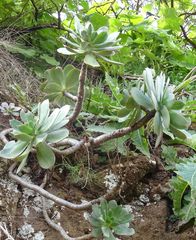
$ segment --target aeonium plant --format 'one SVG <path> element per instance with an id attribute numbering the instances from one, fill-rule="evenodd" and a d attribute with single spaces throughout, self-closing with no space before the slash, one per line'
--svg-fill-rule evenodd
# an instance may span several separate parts
<path id="1" fill-rule="evenodd" d="M 49 144 L 58 142 L 64 139 L 69 136 L 69 131 L 63 126 L 69 121 L 66 117 L 69 111 L 70 107 L 69 105 L 66 105 L 61 108 L 56 108 L 50 115 L 49 100 L 46 100 L 38 104 L 37 115 L 31 112 L 27 112 L 21 111 L 20 114 L 21 121 L 15 119 L 10 121 L 10 124 L 13 129 L 12 134 L 16 140 L 9 141 L 0 152 L 0 157 L 11 159 L 15 159 L 21 162 L 18 168 L 18 172 L 23 168 L 26 163 L 29 154 L 34 147 L 36 151 L 37 160 L 40 166 L 45 169 L 51 168 L 55 162 L 55 155 L 49 145 Z"/>
<path id="2" fill-rule="evenodd" d="M 129 227 L 131 220 L 132 222 L 132 215 L 124 208 L 120 205 L 118 205 L 116 201 L 112 200 L 108 202 L 104 200 L 98 205 L 93 205 L 92 210 L 92 214 L 90 215 L 89 220 L 93 228 L 92 233 L 93 235 L 96 239 L 102 237 L 106 240 L 113 240 L 118 239 L 114 236 L 116 235 L 125 236 L 130 236 L 134 234 L 135 233 L 134 229 Z"/>
<path id="3" fill-rule="evenodd" d="M 174 87 L 169 85 L 169 79 L 166 80 L 166 76 L 162 73 L 155 78 L 154 70 L 146 68 L 143 74 L 144 76 L 144 84 L 140 89 L 136 87 L 132 88 L 131 91 L 132 96 L 137 104 L 143 107 L 145 110 L 150 111 L 155 110 L 155 115 L 153 121 L 154 132 L 157 136 L 156 144 L 155 147 L 157 147 L 162 139 L 163 133 L 168 135 L 174 139 L 174 135 L 180 138 L 186 138 L 186 130 L 189 126 L 191 122 L 189 118 L 185 118 L 183 115 L 182 109 L 184 105 L 182 101 L 176 100 L 174 93 Z"/>
<path id="4" fill-rule="evenodd" d="M 64 37 L 60 37 L 65 44 L 63 48 L 59 48 L 57 51 L 62 54 L 67 55 L 84 55 L 84 64 L 90 65 L 94 67 L 99 67 L 100 65 L 97 60 L 98 57 L 106 62 L 117 64 L 122 64 L 112 60 L 107 57 L 112 55 L 119 49 L 123 47 L 117 44 L 121 39 L 117 39 L 119 35 L 119 32 L 110 33 L 106 26 L 102 27 L 97 30 L 94 29 L 92 23 L 88 22 L 82 25 L 77 17 L 75 17 L 75 31 L 69 28 L 70 34 L 70 38 Z"/>
<path id="5" fill-rule="evenodd" d="M 77 97 L 75 96 L 77 92 L 79 80 L 79 75 L 80 71 L 73 66 L 69 64 L 62 69 L 61 67 L 54 68 L 47 70 L 45 74 L 47 80 L 42 84 L 42 88 L 43 92 L 47 94 L 47 98 L 54 103 L 58 105 L 62 106 L 66 104 L 72 105 L 76 101 Z"/>

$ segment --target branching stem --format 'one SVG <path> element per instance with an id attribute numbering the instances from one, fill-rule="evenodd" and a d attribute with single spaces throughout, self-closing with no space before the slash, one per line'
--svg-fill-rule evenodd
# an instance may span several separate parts
<path id="1" fill-rule="evenodd" d="M 81 148 L 85 143 L 85 142 L 86 141 L 82 140 L 80 141 L 76 144 L 71 147 L 68 148 L 64 150 L 60 150 L 56 148 L 52 147 L 50 147 L 55 153 L 66 156 L 67 155 L 69 155 L 75 152 Z"/>
<path id="2" fill-rule="evenodd" d="M 44 190 L 42 186 L 38 186 L 34 184 L 26 182 L 26 181 L 17 175 L 13 173 L 13 172 L 17 165 L 17 162 L 14 162 L 9 169 L 9 177 L 15 181 L 22 186 L 30 189 L 38 193 L 42 196 L 51 200 L 58 204 L 69 208 L 78 211 L 87 209 L 91 208 L 93 204 L 98 203 L 103 199 L 111 199 L 111 197 L 115 195 L 113 194 L 117 191 L 118 187 L 115 188 L 108 192 L 104 195 L 96 199 L 92 200 L 91 201 L 79 204 L 72 203 L 68 201 L 58 197 L 52 194 L 45 190 Z"/>
<path id="3" fill-rule="evenodd" d="M 77 237 L 73 238 L 69 236 L 66 232 L 61 226 L 62 225 L 57 224 L 52 221 L 48 215 L 46 208 L 46 204 L 45 199 L 46 198 L 42 197 L 43 209 L 43 215 L 48 225 L 60 233 L 60 235 L 64 238 L 62 239 L 69 240 L 81 240 L 90 239 L 92 238 L 92 234 L 88 234 L 80 237 Z"/>
<path id="4" fill-rule="evenodd" d="M 103 143 L 109 140 L 121 137 L 127 134 L 136 130 L 137 130 L 143 126 L 153 118 L 155 114 L 155 110 L 153 110 L 149 112 L 142 118 L 134 124 L 131 126 L 123 128 L 116 130 L 111 133 L 107 134 L 103 134 L 93 139 L 92 140 L 92 145 L 97 146 L 98 146 Z"/>
<path id="5" fill-rule="evenodd" d="M 69 98 L 70 99 L 75 102 L 77 101 L 77 97 L 71 94 L 72 93 L 64 92 L 64 96 Z"/>
<path id="6" fill-rule="evenodd" d="M 6 139 L 6 135 L 10 133 L 12 130 L 12 128 L 8 128 L 10 129 L 6 129 L 0 132 L 0 140 L 5 144 L 9 142 L 7 138 Z"/>

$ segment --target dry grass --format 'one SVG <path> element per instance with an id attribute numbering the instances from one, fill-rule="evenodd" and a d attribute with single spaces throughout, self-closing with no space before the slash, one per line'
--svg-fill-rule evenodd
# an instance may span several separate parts
<path id="1" fill-rule="evenodd" d="M 28 102 L 37 102 L 40 96 L 39 83 L 38 79 L 35 78 L 31 72 L 27 70 L 27 69 L 16 56 L 11 54 L 3 48 L 0 43 L 0 101 L 5 101 L 10 102 L 21 103 L 20 98 L 12 88 L 16 83 L 25 94 L 25 96 Z M 1 44 L 1 39 L 0 42 Z"/>

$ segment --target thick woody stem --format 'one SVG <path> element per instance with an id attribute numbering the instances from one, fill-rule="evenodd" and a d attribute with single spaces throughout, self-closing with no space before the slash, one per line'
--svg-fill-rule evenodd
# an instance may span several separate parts
<path id="1" fill-rule="evenodd" d="M 77 96 L 77 100 L 72 114 L 69 119 L 69 122 L 66 124 L 69 126 L 76 120 L 82 109 L 84 99 L 85 91 L 85 83 L 87 72 L 87 65 L 84 63 L 83 63 L 80 71 L 79 82 L 79 84 Z"/>
<path id="2" fill-rule="evenodd" d="M 137 130 L 143 126 L 153 118 L 155 114 L 155 110 L 153 110 L 149 112 L 142 118 L 134 124 L 131 126 L 119 129 L 120 130 L 116 130 L 111 133 L 107 134 L 103 134 L 93 139 L 92 140 L 91 144 L 94 146 L 98 146 L 103 143 L 109 140 L 121 137 L 127 134 L 136 130 Z"/>

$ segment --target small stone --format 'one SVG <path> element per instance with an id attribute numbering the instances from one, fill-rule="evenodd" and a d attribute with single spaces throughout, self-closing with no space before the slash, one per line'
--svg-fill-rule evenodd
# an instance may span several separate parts
<path id="1" fill-rule="evenodd" d="M 90 216 L 88 212 L 84 212 L 83 216 L 85 220 L 87 220 L 88 221 Z"/>
<path id="2" fill-rule="evenodd" d="M 18 233 L 19 237 L 21 237 L 23 239 L 29 239 L 34 233 L 34 229 L 31 224 L 29 224 L 25 223 L 20 229 L 19 227 L 19 235 Z"/>
<path id="3" fill-rule="evenodd" d="M 133 207 L 130 205 L 125 205 L 123 206 L 126 210 L 127 211 L 130 213 L 133 213 Z"/>
<path id="4" fill-rule="evenodd" d="M 135 203 L 134 204 L 137 206 L 144 206 L 144 203 L 138 200 L 137 200 L 133 202 Z"/>
<path id="5" fill-rule="evenodd" d="M 23 209 L 23 214 L 25 217 L 26 219 L 30 213 L 29 209 L 25 206 L 24 211 Z"/>
<path id="6" fill-rule="evenodd" d="M 150 164 L 151 164 L 155 166 L 156 165 L 156 161 L 154 160 L 149 159 L 151 160 L 149 160 Z"/>
<path id="7" fill-rule="evenodd" d="M 108 192 L 116 187 L 119 181 L 119 177 L 111 172 L 110 170 L 109 173 L 105 175 L 104 179 L 105 187 L 107 188 L 107 192 Z"/>
<path id="8" fill-rule="evenodd" d="M 156 201 L 156 202 L 161 200 L 161 198 L 160 194 L 154 194 L 153 196 L 153 200 Z"/>
<path id="9" fill-rule="evenodd" d="M 140 201 L 144 203 L 149 203 L 150 201 L 148 197 L 149 196 L 147 196 L 143 194 L 141 194 L 139 198 Z"/>
<path id="10" fill-rule="evenodd" d="M 36 233 L 35 234 L 32 240 L 44 240 L 44 236 L 43 232 L 40 231 Z"/>

